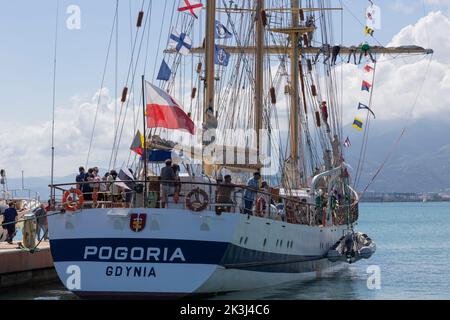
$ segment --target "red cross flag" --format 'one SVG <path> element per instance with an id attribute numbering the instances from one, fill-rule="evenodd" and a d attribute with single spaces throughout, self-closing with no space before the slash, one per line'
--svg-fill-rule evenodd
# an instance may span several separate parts
<path id="1" fill-rule="evenodd" d="M 181 0 L 181 7 L 178 8 L 178 11 L 188 13 L 192 15 L 197 19 L 203 7 L 203 4 L 200 2 L 193 0 Z"/>

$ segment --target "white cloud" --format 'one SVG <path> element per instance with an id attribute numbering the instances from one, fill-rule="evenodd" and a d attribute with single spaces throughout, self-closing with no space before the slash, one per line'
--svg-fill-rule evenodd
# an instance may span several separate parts
<path id="1" fill-rule="evenodd" d="M 414 25 L 407 26 L 396 35 L 388 46 L 417 45 L 424 47 L 429 47 L 435 50 L 434 59 L 429 64 L 429 57 L 414 57 L 394 59 L 387 57 L 382 58 L 378 64 L 374 95 L 373 108 L 377 115 L 377 121 L 384 120 L 394 120 L 405 121 L 411 111 L 413 119 L 424 118 L 438 118 L 450 121 L 450 113 L 447 109 L 450 105 L 450 97 L 448 93 L 450 88 L 450 35 L 443 30 L 450 30 L 450 19 L 440 12 L 431 12 L 425 17 L 421 19 Z M 362 103 L 368 102 L 368 97 L 359 91 L 364 76 L 368 80 L 368 75 L 354 65 L 345 65 L 343 70 L 346 83 L 345 96 L 346 123 L 350 122 L 355 114 L 358 102 L 362 99 Z M 418 95 L 422 82 L 423 86 L 422 93 Z M 417 98 L 417 105 L 414 104 Z"/>
<path id="2" fill-rule="evenodd" d="M 431 12 L 415 24 L 404 28 L 391 40 L 390 46 L 414 44 L 435 49 L 434 59 L 430 66 L 422 92 L 413 114 L 413 118 L 446 118 L 450 123 L 450 93 L 450 32 L 450 19 L 440 12 Z M 428 60 L 415 57 L 413 58 L 391 60 L 386 59 L 378 64 L 375 87 L 374 110 L 377 114 L 377 121 L 397 119 L 401 122 L 411 110 L 417 96 L 417 92 L 427 72 Z M 19 119 L 9 122 L 3 122 L 0 132 L 1 153 L 0 158 L 0 168 L 6 168 L 11 176 L 20 176 L 20 170 L 24 170 L 27 176 L 47 176 L 50 172 L 51 138 L 51 122 L 19 127 Z M 75 173 L 78 166 L 85 164 L 98 97 L 98 92 L 91 100 L 85 101 L 78 97 L 73 97 L 70 106 L 58 107 L 56 117 L 56 175 L 60 176 Z M 106 168 L 109 162 L 114 134 L 114 99 L 110 97 L 108 90 L 103 90 L 90 164 Z M 351 63 L 343 66 L 345 90 L 344 95 L 345 121 L 350 122 L 356 111 L 357 103 L 362 99 L 360 87 L 364 73 Z M 122 149 L 119 153 L 118 166 L 128 159 L 128 148 L 134 134 L 133 115 L 133 107 L 130 106 L 122 140 Z M 139 105 L 136 109 L 137 115 L 141 113 Z"/>
<path id="3" fill-rule="evenodd" d="M 55 129 L 55 142 L 56 150 L 55 175 L 60 176 L 75 173 L 79 165 L 85 165 L 90 141 L 97 103 L 100 92 L 96 92 L 91 101 L 84 102 L 78 97 L 73 97 L 71 106 L 58 107 L 56 114 Z M 50 172 L 51 146 L 51 123 L 47 122 L 41 125 L 37 124 L 18 128 L 16 123 L 4 123 L 0 132 L 0 139 L 2 146 L 2 153 L 0 159 L 0 167 L 5 168 L 11 176 L 18 176 L 23 169 L 27 176 L 48 176 Z M 103 89 L 101 97 L 96 129 L 90 159 L 90 166 L 96 165 L 104 168 L 108 166 L 114 138 L 114 100 L 110 98 L 108 89 Z M 121 145 L 123 151 L 119 153 L 118 164 L 119 167 L 123 162 L 128 160 L 128 148 L 133 136 L 133 108 L 130 104 Z"/>

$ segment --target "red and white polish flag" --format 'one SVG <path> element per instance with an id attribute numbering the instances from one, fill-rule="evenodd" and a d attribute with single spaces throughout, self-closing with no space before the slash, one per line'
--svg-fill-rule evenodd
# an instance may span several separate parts
<path id="1" fill-rule="evenodd" d="M 160 88 L 155 86 L 148 82 L 145 83 L 147 103 L 146 113 L 147 119 L 147 128 L 157 128 L 176 129 L 186 131 L 193 135 L 195 134 L 195 125 L 191 118 L 187 115 L 175 100 L 166 92 Z"/>

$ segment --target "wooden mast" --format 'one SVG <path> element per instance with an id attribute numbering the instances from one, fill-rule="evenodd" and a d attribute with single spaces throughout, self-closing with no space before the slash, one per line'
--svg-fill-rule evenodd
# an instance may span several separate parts
<path id="1" fill-rule="evenodd" d="M 299 34 L 296 30 L 299 26 L 299 11 L 298 13 L 299 4 L 299 0 L 291 0 L 292 16 L 292 27 L 294 31 L 290 33 L 291 46 L 290 55 L 290 78 L 291 84 L 290 107 L 290 138 L 291 158 L 292 164 L 295 169 L 299 168 L 299 142 L 301 141 L 300 137 L 299 116 L 300 112 L 299 107 L 299 52 L 298 44 L 299 42 Z M 300 182 L 295 176 L 294 185 L 293 187 L 297 187 Z"/>
<path id="2" fill-rule="evenodd" d="M 205 84 L 203 112 L 203 125 L 205 128 L 207 116 L 206 115 L 208 109 L 211 108 L 215 112 L 215 96 L 214 98 L 215 90 L 215 48 L 216 6 L 216 0 L 207 0 L 207 3 L 206 35 L 204 48 L 205 52 L 205 60 L 206 64 L 205 69 L 205 79 L 204 86 Z M 202 152 L 202 173 L 208 175 L 212 175 L 212 167 L 205 163 L 204 152 Z M 202 138 L 202 143 L 204 147 L 206 138 L 203 133 Z"/>
<path id="3" fill-rule="evenodd" d="M 264 26 L 262 16 L 263 11 L 265 7 L 265 0 L 256 0 L 256 47 L 255 68 L 256 72 L 255 87 L 255 97 L 254 101 L 255 105 L 255 127 L 257 143 L 257 164 L 260 165 L 261 147 L 261 131 L 263 128 L 264 90 L 264 46 L 265 42 L 264 35 Z"/>
<path id="4" fill-rule="evenodd" d="M 215 26 L 216 0 L 207 0 L 207 10 L 206 33 L 205 55 L 206 65 L 206 76 L 205 91 L 204 114 L 205 114 L 207 109 L 211 107 L 214 109 L 214 96 L 215 74 Z"/>

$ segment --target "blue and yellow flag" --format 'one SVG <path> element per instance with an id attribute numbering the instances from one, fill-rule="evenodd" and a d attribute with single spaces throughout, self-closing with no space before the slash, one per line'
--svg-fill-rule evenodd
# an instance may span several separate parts
<path id="1" fill-rule="evenodd" d="M 354 128 L 358 130 L 358 131 L 362 131 L 363 129 L 363 121 L 361 119 L 357 118 L 356 117 L 352 126 Z"/>
<path id="2" fill-rule="evenodd" d="M 367 26 L 366 25 L 364 32 L 367 37 L 369 35 L 373 37 L 374 33 L 374 30 Z"/>

